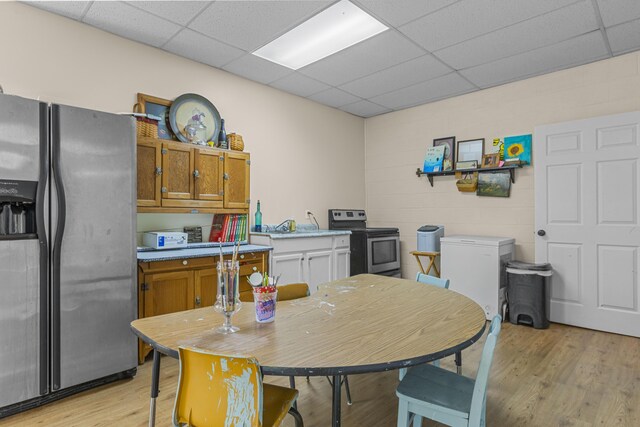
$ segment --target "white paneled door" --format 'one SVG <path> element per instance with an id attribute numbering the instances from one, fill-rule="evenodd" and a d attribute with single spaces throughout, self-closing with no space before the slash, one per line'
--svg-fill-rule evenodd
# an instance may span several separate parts
<path id="1" fill-rule="evenodd" d="M 638 172 L 640 153 L 640 111 L 536 127 L 534 150 L 535 157 L 536 262 L 550 262 L 554 270 L 550 292 L 550 321 L 640 337 L 640 298 L 639 291 L 640 241 L 640 176 Z"/>

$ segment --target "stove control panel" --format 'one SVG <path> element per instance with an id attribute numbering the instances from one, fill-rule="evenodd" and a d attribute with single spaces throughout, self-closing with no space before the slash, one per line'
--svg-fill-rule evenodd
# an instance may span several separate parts
<path id="1" fill-rule="evenodd" d="M 330 209 L 329 212 L 329 217 L 330 221 L 366 221 L 367 218 L 364 210 L 352 210 L 334 209 Z"/>

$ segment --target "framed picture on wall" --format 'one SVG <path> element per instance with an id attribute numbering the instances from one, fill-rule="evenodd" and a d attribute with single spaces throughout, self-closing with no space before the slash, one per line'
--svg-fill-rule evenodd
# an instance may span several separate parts
<path id="1" fill-rule="evenodd" d="M 478 179 L 477 196 L 500 197 L 510 197 L 511 179 L 510 171 L 499 171 L 497 172 L 487 172 L 478 174 Z"/>
<path id="2" fill-rule="evenodd" d="M 499 152 L 497 153 L 485 154 L 482 158 L 482 162 L 481 167 L 484 168 L 494 168 L 499 167 L 500 159 L 500 154 Z"/>
<path id="3" fill-rule="evenodd" d="M 484 151 L 484 138 L 480 138 L 482 139 L 477 139 L 461 141 L 458 141 L 457 146 L 457 152 L 456 157 L 458 162 L 476 161 L 478 165 L 481 164 Z"/>
<path id="4" fill-rule="evenodd" d="M 137 98 L 137 107 L 140 113 L 150 114 L 161 118 L 158 124 L 158 134 L 156 138 L 168 140 L 178 140 L 177 138 L 171 130 L 168 119 L 168 114 L 172 101 L 145 94 L 138 93 Z"/>
<path id="5" fill-rule="evenodd" d="M 455 136 L 450 137 L 433 139 L 433 147 L 444 146 L 445 148 L 443 162 L 442 166 L 442 170 L 445 171 L 453 170 L 455 163 Z"/>

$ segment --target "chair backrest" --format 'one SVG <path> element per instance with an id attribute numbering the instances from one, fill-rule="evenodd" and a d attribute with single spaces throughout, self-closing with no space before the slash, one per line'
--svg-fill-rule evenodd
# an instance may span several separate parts
<path id="1" fill-rule="evenodd" d="M 296 283 L 294 284 L 289 284 L 285 285 L 277 286 L 278 295 L 277 296 L 277 301 L 284 301 L 296 299 L 305 297 L 310 295 L 309 287 L 307 283 Z"/>
<path id="2" fill-rule="evenodd" d="M 237 426 L 262 426 L 262 383 L 260 367 L 256 359 L 249 357 L 228 356 L 212 354 L 202 350 L 179 347 L 180 371 L 173 416 L 173 426 L 219 427 L 224 425 Z"/>
<path id="3" fill-rule="evenodd" d="M 426 284 L 441 287 L 439 288 L 449 289 L 449 279 L 445 279 L 439 278 L 418 272 L 416 276 L 416 281 Z"/>
<path id="4" fill-rule="evenodd" d="M 480 421 L 484 416 L 484 411 L 488 379 L 493 358 L 495 346 L 500 332 L 502 319 L 500 315 L 495 315 L 491 322 L 489 333 L 485 342 L 475 382 L 472 398 L 469 419 L 469 426 L 482 425 Z"/>

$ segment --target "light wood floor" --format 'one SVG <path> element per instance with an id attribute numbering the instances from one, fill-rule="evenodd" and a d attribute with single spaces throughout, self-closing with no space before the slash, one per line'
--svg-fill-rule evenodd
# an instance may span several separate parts
<path id="1" fill-rule="evenodd" d="M 487 419 L 489 426 L 640 426 L 640 339 L 553 324 L 550 329 L 541 331 L 505 323 L 496 351 L 488 394 Z M 0 420 L 0 426 L 145 426 L 148 419 L 148 394 L 151 366 L 150 362 L 140 367 L 136 378 L 92 390 L 16 416 Z M 350 380 L 354 404 L 350 407 L 343 404 L 343 426 L 395 426 L 397 403 L 394 391 L 397 384 L 397 371 L 383 373 L 351 376 Z M 303 377 L 296 380 L 300 393 L 299 408 L 307 426 L 329 426 L 331 389 L 324 377 L 313 377 L 308 384 Z M 169 426 L 179 366 L 175 360 L 162 358 L 161 392 L 158 402 L 158 426 Z M 483 340 L 463 353 L 464 374 L 474 376 Z M 267 377 L 266 381 L 286 386 L 287 381 L 282 378 Z M 443 366 L 453 370 L 453 360 L 446 360 Z M 287 419 L 285 426 L 293 426 L 292 419 Z"/>

